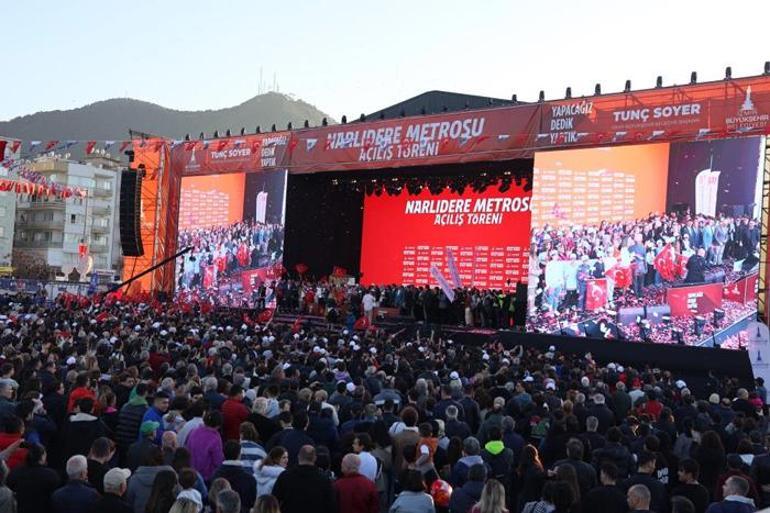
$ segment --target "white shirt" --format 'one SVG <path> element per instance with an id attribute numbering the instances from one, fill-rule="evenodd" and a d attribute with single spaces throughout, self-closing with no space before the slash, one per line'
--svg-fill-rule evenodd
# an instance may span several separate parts
<path id="1" fill-rule="evenodd" d="M 371 293 L 368 293 L 363 296 L 362 301 L 364 308 L 365 311 L 369 311 L 373 309 L 376 301 L 374 297 Z"/>
<path id="2" fill-rule="evenodd" d="M 376 480 L 377 474 L 377 462 L 376 458 L 366 451 L 361 451 L 358 455 L 361 461 L 359 469 L 359 473 L 367 478 L 373 482 Z"/>

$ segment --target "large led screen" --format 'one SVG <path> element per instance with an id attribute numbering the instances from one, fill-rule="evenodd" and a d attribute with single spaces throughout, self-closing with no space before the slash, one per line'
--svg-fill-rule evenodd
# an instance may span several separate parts
<path id="1" fill-rule="evenodd" d="M 509 290 L 527 278 L 527 254 L 530 220 L 530 194 L 524 183 L 501 186 L 501 182 L 475 191 L 469 186 L 462 191 L 445 188 L 439 192 L 425 187 L 416 195 L 412 195 L 405 188 L 396 195 L 390 195 L 386 192 L 368 194 L 364 201 L 361 267 L 363 284 L 403 284 L 436 286 L 437 282 L 431 271 L 432 266 L 441 272 L 448 282 L 453 283 L 452 276 L 460 279 L 459 285 L 484 289 Z M 449 261 L 454 260 L 454 274 Z"/>
<path id="2" fill-rule="evenodd" d="M 541 332 L 692 344 L 739 345 L 746 334 L 740 331 L 755 315 L 759 241 L 759 201 L 764 148 L 763 137 L 661 144 L 651 144 L 537 153 L 535 160 L 532 206 L 531 258 L 528 299 L 529 329 Z"/>
<path id="3" fill-rule="evenodd" d="M 188 177 L 182 178 L 179 218 L 178 249 L 193 248 L 177 261 L 176 286 L 177 294 L 189 294 L 211 300 L 219 305 L 257 307 L 269 306 L 273 299 L 274 283 L 283 258 L 284 225 L 285 211 L 286 171 L 263 171 L 257 172 Z"/>

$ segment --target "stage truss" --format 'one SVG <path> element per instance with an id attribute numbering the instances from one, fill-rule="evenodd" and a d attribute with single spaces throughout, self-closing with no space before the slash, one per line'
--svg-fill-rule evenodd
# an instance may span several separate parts
<path id="1" fill-rule="evenodd" d="M 760 255 L 758 287 L 757 295 L 758 303 L 758 317 L 762 322 L 767 323 L 770 316 L 768 300 L 768 266 L 770 263 L 768 260 L 768 229 L 770 226 L 770 137 L 765 137 L 765 156 L 763 169 L 762 186 L 760 230 Z"/>

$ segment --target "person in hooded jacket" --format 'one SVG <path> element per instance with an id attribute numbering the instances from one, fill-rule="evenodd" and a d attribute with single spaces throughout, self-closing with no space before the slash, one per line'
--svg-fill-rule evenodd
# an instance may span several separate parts
<path id="1" fill-rule="evenodd" d="M 449 506 L 449 513 L 468 513 L 479 500 L 487 477 L 487 470 L 485 465 L 481 464 L 476 464 L 471 467 L 468 472 L 468 480 L 459 488 L 454 489 L 451 496 Z"/>
<path id="2" fill-rule="evenodd" d="M 510 478 L 514 463 L 514 456 L 513 451 L 505 446 L 502 438 L 502 430 L 496 426 L 491 426 L 488 431 L 489 440 L 485 445 L 480 455 L 489 468 L 490 477 L 496 479 L 501 482 L 506 489 L 510 489 Z"/>
<path id="3" fill-rule="evenodd" d="M 172 467 L 167 465 L 163 465 L 163 455 L 160 447 L 153 447 L 148 453 L 145 461 L 136 470 L 130 477 L 126 494 L 126 499 L 132 506 L 134 513 L 144 513 L 146 505 L 152 490 L 155 478 L 162 471 L 175 471 Z"/>
<path id="4" fill-rule="evenodd" d="M 260 497 L 264 495 L 272 494 L 272 490 L 279 475 L 286 470 L 288 463 L 288 453 L 284 447 L 276 446 L 269 452 L 267 456 L 255 464 L 255 477 L 257 480 L 257 496 Z"/>

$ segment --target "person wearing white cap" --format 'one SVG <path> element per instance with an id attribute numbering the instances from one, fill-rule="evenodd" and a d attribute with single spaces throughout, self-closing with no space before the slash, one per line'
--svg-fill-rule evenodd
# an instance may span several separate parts
<path id="1" fill-rule="evenodd" d="M 131 474 L 130 469 L 112 468 L 103 477 L 104 493 L 101 498 L 97 500 L 90 511 L 97 513 L 134 513 L 128 502 L 123 498 L 127 488 L 127 481 Z"/>

